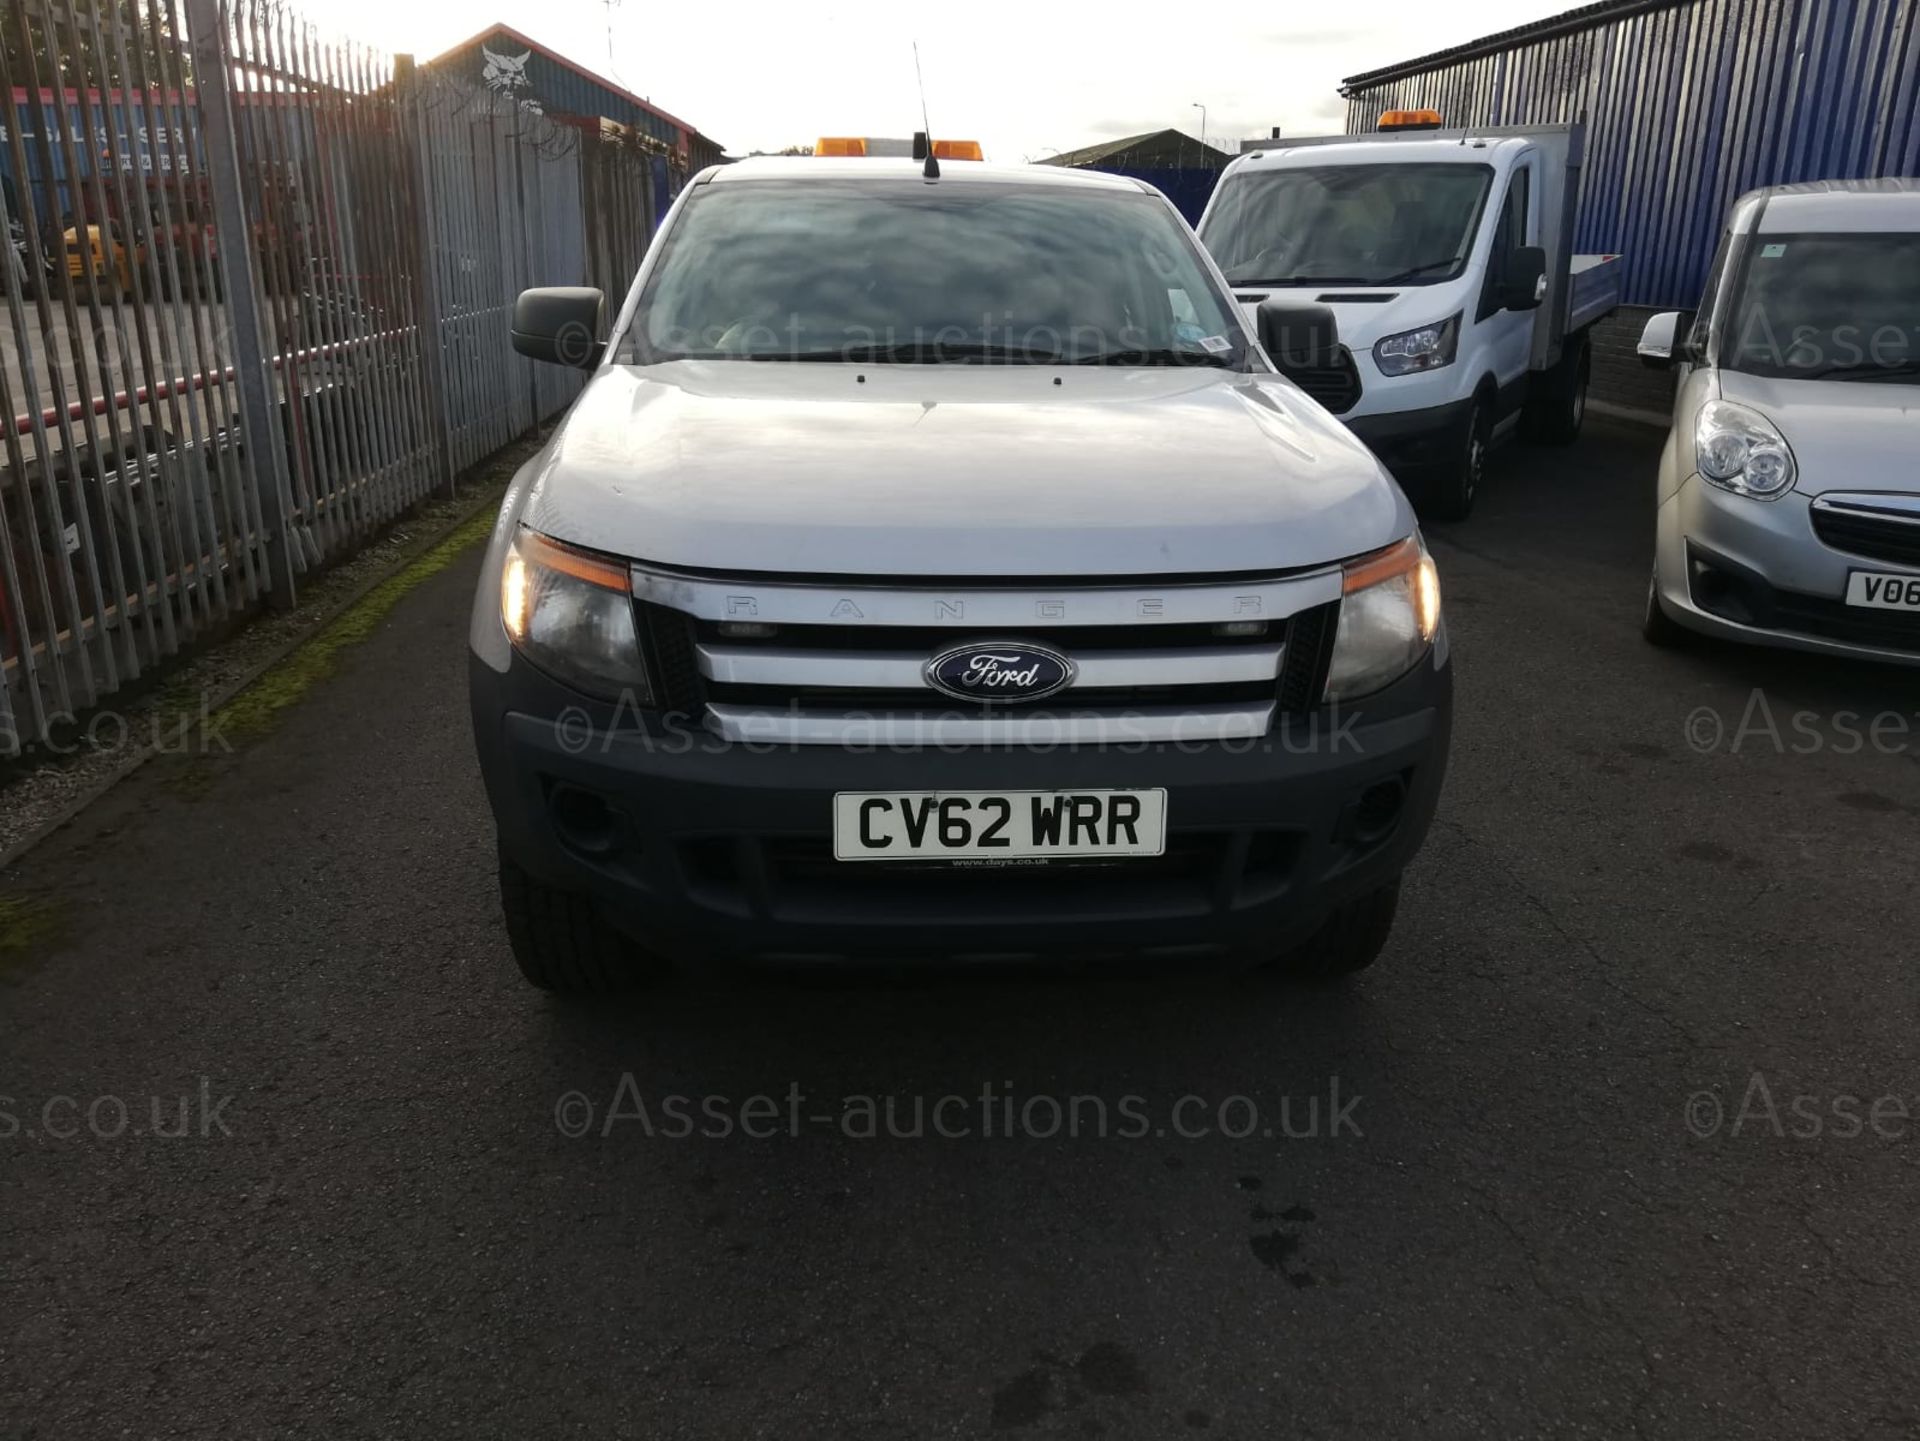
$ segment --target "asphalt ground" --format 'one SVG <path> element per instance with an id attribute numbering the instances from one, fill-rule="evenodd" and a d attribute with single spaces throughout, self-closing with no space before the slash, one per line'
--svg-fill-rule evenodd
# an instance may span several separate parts
<path id="1" fill-rule="evenodd" d="M 617 1004 L 565 1004 L 524 988 L 506 951 L 464 700 L 464 630 L 478 552 L 421 585 L 263 734 L 224 753 L 156 761 L 0 879 L 0 1433 L 10 1437 L 620 1435 L 642 1437 L 1911 1436 L 1920 1431 L 1916 827 L 1920 809 L 1920 677 L 1738 648 L 1658 652 L 1639 639 L 1656 440 L 1596 423 L 1578 448 L 1505 455 L 1471 523 L 1434 531 L 1456 651 L 1459 707 L 1449 786 L 1384 959 L 1354 985 L 1329 992 L 1219 976 L 700 981 Z M 770 1096 L 753 1136 L 677 1135 L 670 1097 L 713 1130 L 700 1098 Z M 1081 1134 L 1046 1134 L 1074 1102 Z"/>

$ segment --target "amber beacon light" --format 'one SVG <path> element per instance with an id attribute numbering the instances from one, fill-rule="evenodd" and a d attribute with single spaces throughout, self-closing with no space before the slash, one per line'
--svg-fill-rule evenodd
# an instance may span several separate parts
<path id="1" fill-rule="evenodd" d="M 1378 120 L 1377 130 L 1427 130 L 1441 128 L 1443 121 L 1440 112 L 1430 109 L 1398 109 L 1385 111 Z"/>

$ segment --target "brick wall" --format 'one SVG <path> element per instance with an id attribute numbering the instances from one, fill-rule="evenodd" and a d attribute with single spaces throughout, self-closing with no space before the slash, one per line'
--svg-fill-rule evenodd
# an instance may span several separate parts
<path id="1" fill-rule="evenodd" d="M 1673 372 L 1646 369 L 1637 359 L 1636 346 L 1648 317 L 1658 312 L 1653 307 L 1624 306 L 1594 326 L 1591 336 L 1593 362 L 1588 400 L 1595 411 L 1643 421 L 1664 427 L 1670 420 L 1674 391 Z"/>

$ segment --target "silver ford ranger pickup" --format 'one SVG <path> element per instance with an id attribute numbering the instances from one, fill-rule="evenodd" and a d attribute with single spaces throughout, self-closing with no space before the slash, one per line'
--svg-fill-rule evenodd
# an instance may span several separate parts
<path id="1" fill-rule="evenodd" d="M 1164 196 L 1135 180 L 1053 168 L 804 158 L 755 160 L 703 173 L 677 199 L 611 322 L 597 290 L 528 290 L 515 307 L 513 345 L 526 356 L 589 371 L 582 394 L 510 488 L 485 560 L 471 623 L 471 697 L 479 759 L 497 825 L 502 899 L 512 949 L 529 982 L 555 990 L 609 990 L 664 962 L 1014 961 L 1125 957 L 1182 968 L 1216 958 L 1336 976 L 1367 966 L 1387 941 L 1403 872 L 1427 833 L 1448 756 L 1452 686 L 1438 580 L 1407 500 L 1372 454 L 1285 375 L 1335 358 L 1340 342 L 1325 308 L 1276 300 L 1245 318 L 1220 273 Z"/>

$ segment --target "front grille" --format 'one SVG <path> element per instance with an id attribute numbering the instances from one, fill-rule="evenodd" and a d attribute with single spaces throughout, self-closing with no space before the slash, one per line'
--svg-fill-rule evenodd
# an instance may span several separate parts
<path id="1" fill-rule="evenodd" d="M 1358 371 L 1348 350 L 1341 346 L 1335 364 L 1317 367 L 1289 366 L 1276 361 L 1286 376 L 1329 412 L 1340 415 L 1351 409 L 1361 399 L 1362 385 Z"/>
<path id="2" fill-rule="evenodd" d="M 1815 505 L 1810 512 L 1815 532 L 1824 543 L 1842 552 L 1905 566 L 1920 566 L 1920 516 L 1903 520 L 1866 515 L 1857 511 L 1833 509 Z"/>
<path id="3" fill-rule="evenodd" d="M 696 902 L 737 914 L 761 913 L 784 921 L 865 925 L 910 912 L 930 928 L 955 927 L 944 939 L 949 947 L 984 918 L 1057 917 L 1081 910 L 1104 915 L 1125 914 L 1144 920 L 1203 915 L 1271 898 L 1285 890 L 1299 862 L 1304 835 L 1283 827 L 1216 831 L 1171 831 L 1162 856 L 1093 863 L 1061 858 L 1035 865 L 957 866 L 947 861 L 852 865 L 836 860 L 825 837 L 751 836 L 689 840 L 680 846 L 680 863 Z"/>
<path id="4" fill-rule="evenodd" d="M 1338 624 L 1339 602 L 1330 602 L 1302 612 L 1292 619 L 1279 691 L 1280 710 L 1287 714 L 1303 714 L 1316 708 L 1325 689 Z"/>
<path id="5" fill-rule="evenodd" d="M 661 605 L 643 602 L 637 605 L 649 664 L 649 674 L 654 680 L 659 707 L 670 714 L 695 718 L 703 712 L 706 700 L 704 680 L 700 674 L 691 617 Z"/>
<path id="6" fill-rule="evenodd" d="M 932 627 L 781 627 L 773 637 L 746 640 L 726 637 L 716 623 L 698 623 L 694 630 L 696 643 L 708 657 L 727 657 L 728 668 L 748 677 L 756 673 L 755 656 L 818 657 L 818 666 L 792 666 L 792 672 L 810 679 L 726 679 L 709 673 L 703 678 L 707 701 L 761 708 L 840 708 L 867 713 L 922 715 L 1095 712 L 1120 715 L 1146 707 L 1233 704 L 1262 705 L 1273 701 L 1287 623 L 1279 620 L 1261 636 L 1226 638 L 1214 635 L 1210 626 L 1041 628 L 993 631 L 975 638 Z M 972 640 L 1042 646 L 1067 653 L 1080 669 L 1081 678 L 1065 690 L 1035 702 L 1010 706 L 969 703 L 930 688 L 919 673 L 926 659 Z M 1192 661 L 1213 662 L 1223 674 L 1213 679 L 1178 679 L 1174 668 Z M 1103 662 L 1127 678 L 1122 684 L 1101 683 L 1095 667 Z"/>
<path id="7" fill-rule="evenodd" d="M 1338 606 L 1339 576 L 1324 570 L 1274 578 L 1114 586 L 1034 581 L 1030 590 L 1003 589 L 989 582 L 939 586 L 660 577 L 635 569 L 636 612 L 662 709 L 697 718 L 725 739 L 816 744 L 970 745 L 1054 743 L 1106 745 L 1237 740 L 1266 735 L 1280 709 L 1311 711 L 1322 689 Z M 1068 656 L 1077 670 L 1073 685 L 1033 701 L 991 705 L 947 696 L 927 681 L 926 666 L 933 657 L 958 646 L 1039 646 Z"/>

